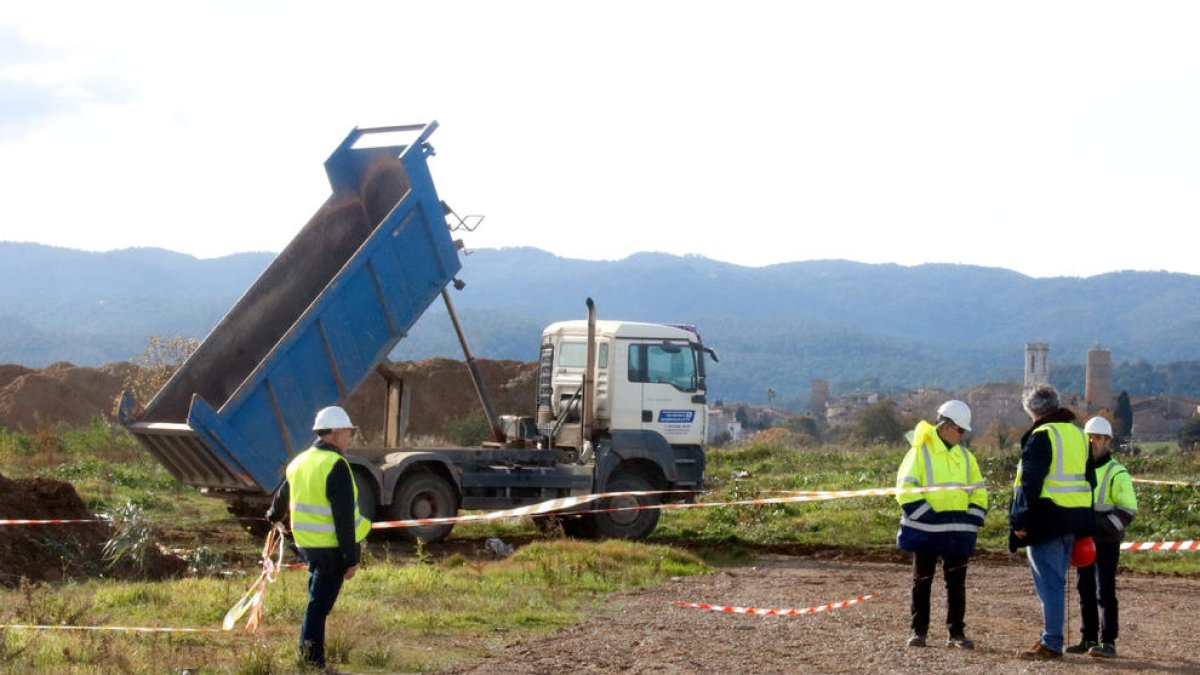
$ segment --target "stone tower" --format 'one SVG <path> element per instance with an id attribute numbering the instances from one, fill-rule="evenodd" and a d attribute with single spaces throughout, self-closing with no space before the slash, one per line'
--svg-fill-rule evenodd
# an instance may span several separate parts
<path id="1" fill-rule="evenodd" d="M 1087 353 L 1085 373 L 1085 400 L 1089 410 L 1097 410 L 1102 408 L 1111 409 L 1113 405 L 1113 397 L 1111 387 L 1111 352 L 1096 344 Z"/>
<path id="2" fill-rule="evenodd" d="M 1028 390 L 1043 384 L 1049 384 L 1049 344 L 1044 342 L 1028 342 L 1025 346 L 1024 387 Z"/>
<path id="3" fill-rule="evenodd" d="M 811 383 L 810 408 L 813 415 L 819 418 L 824 418 L 826 411 L 829 398 L 829 385 L 828 381 L 818 379 L 814 379 Z"/>

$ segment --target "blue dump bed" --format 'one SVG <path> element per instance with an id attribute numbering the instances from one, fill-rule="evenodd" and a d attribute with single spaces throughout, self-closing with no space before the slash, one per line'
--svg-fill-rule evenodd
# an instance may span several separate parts
<path id="1" fill-rule="evenodd" d="M 427 164 L 432 149 L 427 142 L 437 123 L 421 125 L 354 130 L 325 163 L 333 194 L 218 324 L 143 411 L 128 399 L 122 403 L 122 421 L 179 481 L 194 486 L 253 493 L 271 490 L 278 483 L 288 459 L 311 444 L 313 413 L 325 406 L 344 403 L 409 330 L 461 267 Z M 368 145 L 398 136 L 416 139 L 407 144 Z"/>

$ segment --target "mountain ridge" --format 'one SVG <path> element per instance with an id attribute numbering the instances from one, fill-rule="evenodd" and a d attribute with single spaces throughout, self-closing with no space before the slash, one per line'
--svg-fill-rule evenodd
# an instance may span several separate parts
<path id="1" fill-rule="evenodd" d="M 584 298 L 594 297 L 601 317 L 695 325 L 723 359 L 710 369 L 715 395 L 734 400 L 759 400 L 769 386 L 785 400 L 806 399 L 811 379 L 828 379 L 838 389 L 873 380 L 883 389 L 922 386 L 960 387 L 987 381 L 1021 381 L 1024 343 L 1049 341 L 1053 365 L 1082 365 L 1087 349 L 1097 342 L 1112 351 L 1113 363 L 1165 363 L 1200 359 L 1200 276 L 1166 272 L 1117 271 L 1089 277 L 1032 277 L 1004 268 L 937 263 L 909 266 L 830 259 L 747 267 L 694 255 L 642 252 L 617 261 L 574 260 L 531 247 L 468 250 L 460 276 L 467 288 L 452 295 L 476 357 L 533 361 L 541 328 L 550 321 L 585 316 Z M 131 358 L 142 351 L 150 335 L 204 336 L 275 257 L 266 251 L 203 259 L 163 249 L 139 248 L 95 253 L 28 243 L 0 242 L 0 266 L 11 274 L 0 290 L 0 362 L 36 367 L 61 360 L 88 366 Z M 393 354 L 393 358 L 462 357 L 442 307 L 437 302 Z"/>

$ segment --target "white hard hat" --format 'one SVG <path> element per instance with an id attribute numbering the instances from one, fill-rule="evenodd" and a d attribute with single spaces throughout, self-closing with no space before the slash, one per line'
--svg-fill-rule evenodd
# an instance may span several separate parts
<path id="1" fill-rule="evenodd" d="M 1090 434 L 1102 435 L 1112 437 L 1113 435 L 1111 424 L 1108 420 L 1102 417 L 1097 416 L 1089 419 L 1086 423 L 1084 429 L 1085 433 Z"/>
<path id="2" fill-rule="evenodd" d="M 349 429 L 356 428 L 343 408 L 336 406 L 331 406 L 322 409 L 317 413 L 313 425 L 313 431 L 322 430 Z"/>
<path id="3" fill-rule="evenodd" d="M 960 400 L 951 400 L 942 404 L 937 411 L 937 415 L 947 418 L 966 431 L 971 431 L 971 411 L 967 404 Z"/>

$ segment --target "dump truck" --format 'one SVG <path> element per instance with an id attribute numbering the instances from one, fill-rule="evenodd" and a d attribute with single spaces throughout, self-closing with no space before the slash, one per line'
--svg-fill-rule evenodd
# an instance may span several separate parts
<path id="1" fill-rule="evenodd" d="M 361 513 L 375 521 L 452 517 L 464 510 L 493 510 L 594 493 L 659 491 L 665 494 L 609 498 L 584 512 L 537 519 L 542 526 L 556 521 L 570 535 L 643 538 L 657 526 L 659 509 L 610 510 L 667 500 L 686 501 L 702 486 L 705 469 L 704 441 L 707 427 L 705 358 L 717 358 L 692 326 L 597 320 L 594 303 L 587 299 L 587 318 L 553 323 L 541 334 L 535 415 L 495 414 L 447 290 L 459 287 L 461 242 L 453 239 L 454 212 L 438 197 L 428 165 L 436 122 L 416 125 L 354 129 L 324 163 L 332 195 L 145 406 L 125 393 L 119 407 L 119 420 L 177 480 L 227 501 L 230 511 L 252 526 L 266 526 L 261 515 L 289 460 L 312 444 L 312 415 L 323 406 L 344 404 L 366 379 L 377 373 L 388 381 L 383 447 L 352 447 L 346 451 L 358 488 Z M 493 435 L 479 447 L 405 448 L 400 430 L 405 386 L 387 369 L 388 356 L 426 310 L 441 297 L 451 318 Z M 392 529 L 404 538 L 436 541 L 450 534 L 452 523 Z"/>

